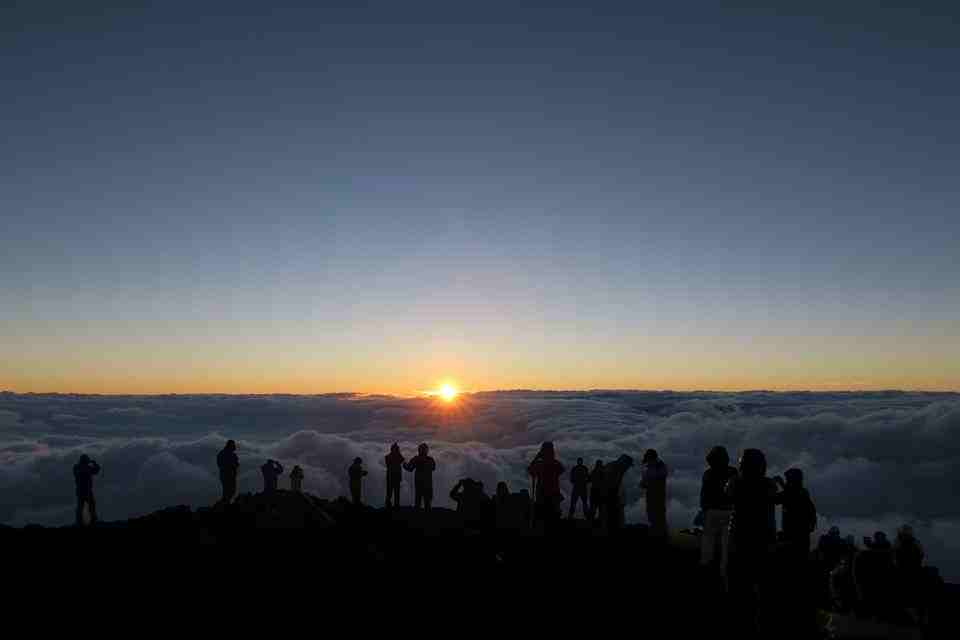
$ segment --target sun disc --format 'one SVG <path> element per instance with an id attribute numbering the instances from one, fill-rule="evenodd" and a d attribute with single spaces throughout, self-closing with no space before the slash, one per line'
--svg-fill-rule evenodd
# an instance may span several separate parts
<path id="1" fill-rule="evenodd" d="M 442 399 L 447 402 L 452 402 L 456 397 L 458 392 L 456 388 L 449 384 L 443 384 L 439 390 L 439 394 Z"/>

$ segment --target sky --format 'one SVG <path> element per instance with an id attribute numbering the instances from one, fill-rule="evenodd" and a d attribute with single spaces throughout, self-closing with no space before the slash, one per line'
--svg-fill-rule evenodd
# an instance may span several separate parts
<path id="1" fill-rule="evenodd" d="M 948 3 L 889 9 L 859 2 L 798 4 L 788 10 L 720 9 L 705 3 L 597 2 L 552 6 L 511 3 L 394 2 L 293 7 L 261 2 L 164 2 L 141 8 L 39 1 L 6 3 L 0 11 L 0 66 L 6 98 L 0 102 L 0 218 L 0 390 L 102 393 L 417 393 L 449 379 L 464 389 L 960 389 L 960 184 L 958 180 L 960 19 Z"/>
<path id="2" fill-rule="evenodd" d="M 561 461 L 569 470 L 580 456 L 591 466 L 596 459 L 611 460 L 625 453 L 639 460 L 648 446 L 656 449 L 669 468 L 667 516 L 673 532 L 691 526 L 697 510 L 706 454 L 713 445 L 724 444 L 735 460 L 746 447 L 760 447 L 766 454 L 770 475 L 801 467 L 819 516 L 815 538 L 835 525 L 858 542 L 881 529 L 891 538 L 902 524 L 912 524 L 931 564 L 949 581 L 960 584 L 960 503 L 954 494 L 960 483 L 960 393 L 857 392 L 571 392 L 517 391 L 465 394 L 449 405 L 433 398 L 356 395 L 49 395 L 0 393 L 0 524 L 67 525 L 74 516 L 74 484 L 71 467 L 84 452 L 103 466 L 94 483 L 99 515 L 109 522 L 176 505 L 208 506 L 221 497 L 215 456 L 229 437 L 239 442 L 239 493 L 259 491 L 263 486 L 259 466 L 269 457 L 284 465 L 283 488 L 294 465 L 304 468 L 304 490 L 323 499 L 347 495 L 347 467 L 360 456 L 369 472 L 362 491 L 367 504 L 382 506 L 385 492 L 384 456 L 394 441 L 409 459 L 420 442 L 427 442 L 438 465 L 434 480 L 436 505 L 450 507 L 449 490 L 464 476 L 482 481 L 489 492 L 502 480 L 515 492 L 530 486 L 526 468 L 543 440 L 553 440 Z M 639 490 L 639 472 L 635 467 L 623 480 L 627 521 L 646 523 L 645 504 Z M 410 504 L 410 476 L 405 474 L 401 503 Z M 570 498 L 571 488 L 564 472 L 560 488 Z"/>

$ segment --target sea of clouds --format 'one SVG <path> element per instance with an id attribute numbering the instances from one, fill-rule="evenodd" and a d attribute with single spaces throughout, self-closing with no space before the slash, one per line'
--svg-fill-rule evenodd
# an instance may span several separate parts
<path id="1" fill-rule="evenodd" d="M 891 535 L 903 522 L 913 523 L 933 563 L 953 582 L 960 582 L 960 502 L 954 495 L 960 484 L 960 394 L 889 392 L 870 393 L 556 392 L 513 391 L 463 395 L 451 406 L 434 399 L 341 394 L 314 396 L 112 396 L 0 394 L 0 523 L 69 524 L 74 506 L 72 464 L 85 451 L 104 467 L 95 484 L 101 518 L 117 520 L 175 504 L 210 505 L 218 498 L 219 487 L 215 457 L 227 437 L 239 441 L 241 492 L 260 488 L 259 465 L 270 456 L 288 468 L 300 463 L 305 472 L 305 490 L 326 497 L 346 495 L 346 469 L 354 457 L 362 457 L 371 472 L 364 489 L 367 502 L 382 504 L 385 485 L 382 460 L 391 442 L 398 441 L 408 458 L 420 441 L 428 442 L 439 465 L 435 482 L 438 505 L 449 504 L 447 490 L 462 476 L 480 479 L 490 491 L 500 479 L 516 490 L 529 486 L 525 468 L 542 440 L 553 440 L 568 469 L 581 456 L 589 464 L 627 453 L 638 459 L 647 447 L 657 448 L 671 469 L 668 515 L 673 528 L 689 527 L 696 512 L 705 452 L 715 444 L 724 444 L 734 456 L 746 446 L 765 450 L 772 475 L 794 465 L 803 469 L 821 517 L 820 530 L 835 524 L 860 538 L 881 529 Z M 645 522 L 637 470 L 626 476 L 627 520 Z"/>

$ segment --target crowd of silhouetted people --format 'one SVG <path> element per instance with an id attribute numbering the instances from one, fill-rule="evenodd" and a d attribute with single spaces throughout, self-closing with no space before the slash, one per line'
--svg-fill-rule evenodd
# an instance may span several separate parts
<path id="1" fill-rule="evenodd" d="M 924 551 L 909 525 L 900 528 L 892 545 L 882 531 L 865 538 L 861 549 L 852 536 L 841 537 L 838 527 L 832 527 L 811 550 L 811 537 L 818 524 L 817 511 L 799 468 L 787 469 L 782 476 L 768 477 L 766 456 L 759 449 L 744 449 L 735 468 L 725 447 L 716 445 L 706 455 L 695 531 L 700 534 L 700 563 L 707 579 L 715 578 L 716 589 L 758 609 L 773 568 L 798 577 L 793 582 L 808 590 L 806 575 L 821 583 L 833 610 L 883 619 L 891 610 L 911 610 L 915 621 L 922 621 L 924 589 L 937 577 L 935 569 L 924 566 Z M 504 532 L 534 529 L 549 533 L 562 518 L 561 479 L 567 471 L 552 442 L 544 442 L 527 468 L 531 487 L 514 491 L 502 480 L 489 496 L 482 482 L 469 477 L 459 480 L 448 493 L 466 527 Z M 579 457 L 567 476 L 571 486 L 566 518 L 573 520 L 579 510 L 585 520 L 613 534 L 624 526 L 624 476 L 634 465 L 634 458 L 625 454 L 611 461 L 597 460 L 591 469 Z M 413 474 L 413 508 L 430 511 L 433 505 L 436 464 L 426 443 L 419 444 L 415 455 L 407 460 L 395 442 L 384 458 L 387 509 L 399 506 L 404 472 Z M 640 462 L 640 487 L 645 498 L 649 539 L 664 543 L 668 534 L 666 512 L 669 469 L 655 449 L 647 449 Z M 73 468 L 76 485 L 76 523 L 82 526 L 84 509 L 88 509 L 90 522 L 98 520 L 92 482 L 101 467 L 84 453 Z M 236 496 L 239 465 L 236 442 L 229 439 L 216 457 L 222 489 L 219 505 L 228 505 Z M 360 456 L 346 469 L 351 503 L 362 506 L 364 479 L 369 475 Z M 261 467 L 264 494 L 276 492 L 285 468 L 270 458 Z M 298 464 L 289 473 L 291 491 L 303 492 L 304 471 Z M 775 506 L 782 506 L 781 528 L 777 530 Z"/>

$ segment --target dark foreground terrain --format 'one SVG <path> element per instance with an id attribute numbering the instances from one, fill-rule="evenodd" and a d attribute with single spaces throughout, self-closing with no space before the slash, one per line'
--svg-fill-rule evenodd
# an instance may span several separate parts
<path id="1" fill-rule="evenodd" d="M 265 624 L 296 627 L 322 616 L 350 635 L 504 635 L 528 634 L 574 636 L 599 633 L 683 637 L 826 637 L 823 593 L 815 566 L 799 571 L 771 558 L 769 579 L 756 605 L 723 594 L 713 573 L 700 568 L 695 536 L 675 534 L 667 545 L 648 540 L 645 526 L 629 526 L 614 536 L 603 533 L 582 520 L 562 521 L 551 534 L 471 528 L 452 510 L 374 509 L 282 491 L 272 495 L 243 495 L 227 508 L 173 507 L 138 518 L 81 528 L 0 528 L 6 584 L 20 586 L 12 592 L 52 611 L 63 601 L 114 627 L 134 610 L 185 616 L 199 625 L 222 625 L 251 632 Z M 949 587 L 931 603 L 934 611 L 927 629 L 880 627 L 867 637 L 953 637 Z M 747 632 L 755 618 L 761 629 L 759 636 Z M 20 605 L 8 598 L 8 611 Z"/>

